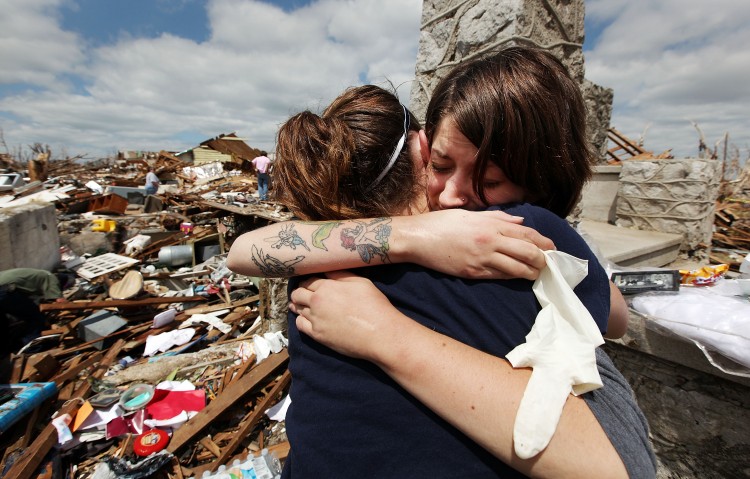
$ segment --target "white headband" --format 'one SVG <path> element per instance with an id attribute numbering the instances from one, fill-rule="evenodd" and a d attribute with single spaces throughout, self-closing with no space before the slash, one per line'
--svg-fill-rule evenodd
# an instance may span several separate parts
<path id="1" fill-rule="evenodd" d="M 393 166 L 403 147 L 407 137 L 409 122 L 409 116 L 407 110 L 402 103 L 402 107 L 404 112 L 404 131 L 397 144 L 386 166 L 376 179 L 369 185 L 365 191 L 369 191 L 381 181 Z"/>

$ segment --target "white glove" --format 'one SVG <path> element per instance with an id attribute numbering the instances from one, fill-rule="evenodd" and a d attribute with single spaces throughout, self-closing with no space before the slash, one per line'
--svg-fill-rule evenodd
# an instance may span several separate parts
<path id="1" fill-rule="evenodd" d="M 533 290 L 542 307 L 525 342 L 512 350 L 506 357 L 514 367 L 532 367 L 533 371 L 519 406 L 514 426 L 514 446 L 516 454 L 523 459 L 534 457 L 546 447 L 554 434 L 564 405 L 569 393 L 577 395 L 602 387 L 595 359 L 595 349 L 604 342 L 598 327 L 589 312 L 572 290 L 587 274 L 588 262 L 559 251 L 545 251 L 547 265 L 533 285 Z"/>

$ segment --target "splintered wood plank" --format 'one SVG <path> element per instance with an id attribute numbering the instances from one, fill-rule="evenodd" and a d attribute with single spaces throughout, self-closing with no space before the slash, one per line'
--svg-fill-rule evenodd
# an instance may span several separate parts
<path id="1" fill-rule="evenodd" d="M 216 305 L 204 306 L 200 306 L 188 309 L 182 312 L 187 315 L 198 314 L 206 314 L 211 312 L 218 311 L 223 309 L 227 309 L 227 304 L 218 304 Z M 234 301 L 231 305 L 232 308 L 236 308 L 242 306 L 255 302 L 259 300 L 259 295 L 255 295 L 250 297 L 245 298 L 238 301 Z"/>
<path id="2" fill-rule="evenodd" d="M 174 453 L 191 440 L 207 426 L 246 394 L 287 362 L 289 357 L 287 350 L 283 350 L 279 353 L 271 355 L 249 372 L 240 380 L 229 385 L 222 393 L 195 416 L 175 432 L 167 448 L 169 452 Z"/>
<path id="3" fill-rule="evenodd" d="M 67 381 L 76 377 L 78 373 L 98 362 L 103 357 L 103 353 L 99 352 L 94 354 L 83 362 L 80 362 L 81 356 L 76 356 L 77 363 L 67 368 L 66 370 L 51 378 L 50 381 L 55 382 L 59 388 Z"/>
<path id="4" fill-rule="evenodd" d="M 221 463 L 225 462 L 236 449 L 240 443 L 257 424 L 262 416 L 279 394 L 288 386 L 291 381 L 291 375 L 288 369 L 287 369 L 271 390 L 256 407 L 251 417 L 246 421 L 242 425 L 234 436 L 231 442 L 222 449 L 221 456 L 218 457 L 217 462 Z"/>
<path id="5" fill-rule="evenodd" d="M 257 424 L 264 413 L 271 405 L 274 399 L 288 386 L 291 381 L 291 376 L 289 370 L 286 370 L 269 392 L 245 419 L 241 424 L 238 430 L 234 433 L 230 442 L 221 449 L 220 453 L 214 461 L 195 468 L 193 472 L 196 476 L 206 471 L 216 470 L 222 464 L 227 464 L 230 458 L 242 441 Z"/>
<path id="6" fill-rule="evenodd" d="M 20 383 L 23 372 L 25 367 L 26 359 L 26 355 L 18 355 L 13 358 L 13 366 L 10 378 L 10 384 Z"/>
<path id="7" fill-rule="evenodd" d="M 148 305 L 188 302 L 199 302 L 206 301 L 206 298 L 202 296 L 176 296 L 174 297 L 151 297 L 142 299 L 128 300 L 85 301 L 65 302 L 44 303 L 40 305 L 40 310 L 44 312 L 66 310 L 78 310 L 101 309 L 112 307 L 124 308 L 135 307 L 140 307 Z M 227 308 L 224 304 L 223 308 Z"/>
<path id="8" fill-rule="evenodd" d="M 215 457 L 219 457 L 221 454 L 221 450 L 217 444 L 212 440 L 210 436 L 206 436 L 199 440 L 199 443 L 208 451 L 212 453 Z"/>

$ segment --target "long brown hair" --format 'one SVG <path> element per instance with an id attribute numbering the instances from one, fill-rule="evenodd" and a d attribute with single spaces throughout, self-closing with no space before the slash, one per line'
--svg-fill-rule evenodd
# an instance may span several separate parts
<path id="1" fill-rule="evenodd" d="M 284 204 L 297 216 L 306 220 L 344 219 L 390 215 L 409 206 L 421 189 L 409 152 L 408 144 L 404 143 L 394 163 L 381 180 L 374 182 L 385 169 L 408 125 L 408 130 L 418 132 L 420 128 L 418 120 L 402 105 L 393 93 L 374 85 L 349 88 L 331 103 L 320 116 L 309 111 L 300 112 L 282 125 L 278 134 L 276 156 L 273 173 L 275 199 Z"/>
<path id="2" fill-rule="evenodd" d="M 463 63 L 452 70 L 436 87 L 426 112 L 425 131 L 430 145 L 440 120 L 449 117 L 454 120 L 459 130 L 479 149 L 473 177 L 473 186 L 478 196 L 487 204 L 482 185 L 488 161 L 495 163 L 511 181 L 526 190 L 526 200 L 550 210 L 562 217 L 568 216 L 577 203 L 584 184 L 590 178 L 594 157 L 586 135 L 585 106 L 578 84 L 573 80 L 562 63 L 546 51 L 521 46 L 508 48 L 485 57 Z"/>

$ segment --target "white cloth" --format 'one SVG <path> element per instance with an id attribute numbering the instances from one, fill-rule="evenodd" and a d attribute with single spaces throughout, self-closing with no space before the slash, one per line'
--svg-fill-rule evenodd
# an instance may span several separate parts
<path id="1" fill-rule="evenodd" d="M 564 405 L 569 393 L 577 395 L 602 387 L 596 363 L 595 351 L 604 341 L 597 325 L 589 312 L 572 290 L 588 274 L 588 262 L 559 251 L 545 251 L 547 265 L 533 285 L 533 290 L 542 308 L 525 342 L 512 350 L 506 357 L 514 367 L 532 367 L 533 371 L 519 406 L 514 426 L 514 446 L 516 454 L 523 459 L 534 457 L 546 447 L 555 431 Z"/>
<path id="2" fill-rule="evenodd" d="M 165 352 L 172 348 L 172 347 L 185 344 L 191 340 L 196 331 L 193 329 L 177 329 L 179 330 L 168 331 L 160 334 L 148 336 L 146 340 L 143 356 L 148 357 L 160 352 Z"/>
<path id="3" fill-rule="evenodd" d="M 747 378 L 750 365 L 750 302 L 742 294 L 738 281 L 734 279 L 721 279 L 713 286 L 683 287 L 676 293 L 645 293 L 634 295 L 631 300 L 632 308 L 645 315 L 651 320 L 680 336 L 691 340 L 698 344 L 711 362 L 718 367 L 713 358 L 717 353 L 745 367 L 744 371 L 737 367 L 734 371 L 721 370 L 730 374 L 740 373 Z"/>

